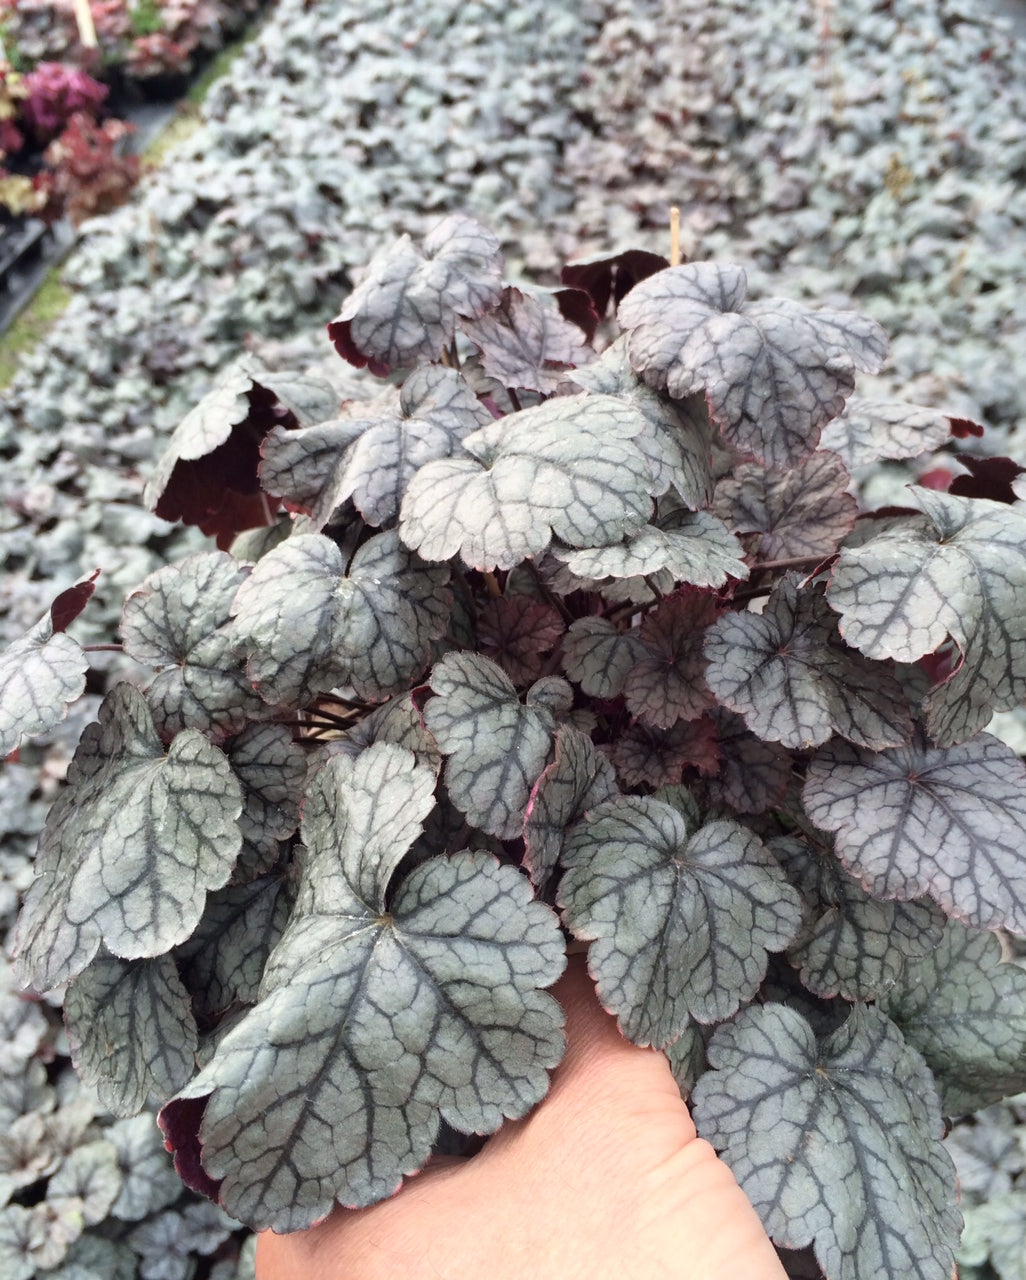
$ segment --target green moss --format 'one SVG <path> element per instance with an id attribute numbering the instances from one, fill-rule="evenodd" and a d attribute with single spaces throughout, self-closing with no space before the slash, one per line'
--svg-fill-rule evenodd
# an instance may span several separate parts
<path id="1" fill-rule="evenodd" d="M 43 284 L 32 300 L 0 339 L 0 390 L 6 388 L 12 380 L 22 357 L 48 334 L 70 302 L 73 293 L 59 281 L 59 268 L 54 267 L 47 275 Z"/>
<path id="2" fill-rule="evenodd" d="M 70 302 L 73 293 L 59 280 L 59 266 L 49 272 L 33 300 L 0 338 L 0 391 L 12 381 L 22 357 L 49 333 Z M 141 155 L 144 168 L 151 169 L 162 165 L 171 152 L 200 126 L 200 107 L 213 83 L 229 72 L 231 64 L 240 51 L 258 32 L 262 24 L 259 18 L 240 39 L 225 47 L 212 61 L 191 87 L 177 116 L 150 144 Z"/>

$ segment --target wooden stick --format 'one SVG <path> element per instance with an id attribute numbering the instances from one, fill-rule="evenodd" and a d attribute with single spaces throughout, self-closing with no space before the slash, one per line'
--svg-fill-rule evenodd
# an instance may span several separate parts
<path id="1" fill-rule="evenodd" d="M 671 238 L 670 265 L 675 267 L 681 263 L 680 229 L 680 211 L 678 206 L 672 206 L 670 212 L 670 234 Z"/>
<path id="2" fill-rule="evenodd" d="M 97 35 L 91 11 L 89 0 L 75 0 L 75 14 L 81 42 L 85 48 L 94 49 L 98 47 Z"/>

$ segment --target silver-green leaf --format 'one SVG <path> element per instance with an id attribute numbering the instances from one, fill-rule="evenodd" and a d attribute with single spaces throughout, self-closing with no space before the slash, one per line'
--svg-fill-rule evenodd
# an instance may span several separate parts
<path id="1" fill-rule="evenodd" d="M 445 782 L 451 799 L 473 825 L 501 839 L 516 839 L 521 833 L 531 790 L 547 764 L 556 728 L 556 718 L 549 699 L 538 695 L 549 692 L 551 682 L 538 681 L 527 694 L 526 704 L 521 702 L 509 677 L 496 664 L 478 654 L 452 652 L 434 667 L 429 683 L 436 696 L 425 705 L 424 720 L 446 759 Z M 570 705 L 573 696 L 568 684 L 557 680 L 551 688 Z"/>
<path id="2" fill-rule="evenodd" d="M 481 569 L 508 569 L 545 551 L 554 536 L 573 547 L 607 546 L 634 532 L 646 522 L 651 510 L 649 467 L 634 441 L 643 426 L 639 413 L 614 397 L 581 395 L 556 399 L 505 417 L 463 439 L 463 455 L 426 463 L 411 481 L 399 515 L 402 539 L 429 561 L 444 561 L 459 554 L 467 565 Z"/>
<path id="3" fill-rule="evenodd" d="M 835 848 L 840 859 L 875 897 L 908 900 L 927 894 L 948 913 L 984 929 L 1004 927 L 1026 934 L 1026 765 L 1007 745 L 984 733 L 964 744 L 939 750 L 917 741 L 908 746 L 876 753 L 838 740 L 820 748 L 809 764 L 802 798 L 808 816 L 818 829 L 835 832 Z"/>
<path id="4" fill-rule="evenodd" d="M 900 1027 L 906 1039 L 923 1055 L 933 1072 L 947 1114 L 958 1115 L 977 1110 L 1003 1098 L 1026 1090 L 1026 971 L 1017 964 L 1003 962 L 1001 945 L 995 934 L 967 929 L 956 922 L 949 922 L 939 943 L 926 954 L 910 960 L 894 985 L 881 996 L 880 1007 Z"/>
<path id="5" fill-rule="evenodd" d="M 395 521 L 410 480 L 426 462 L 451 456 L 466 436 L 493 420 L 459 373 L 443 366 L 427 366 L 410 373 L 399 394 L 351 406 L 347 416 L 298 431 L 273 427 L 262 447 L 261 480 L 266 489 L 308 509 L 316 526 L 323 527 L 337 508 L 350 498 L 367 523 L 377 528 Z"/>
<path id="6" fill-rule="evenodd" d="M 226 883 L 242 844 L 237 820 L 242 808 L 241 790 L 225 756 L 195 729 L 176 735 L 166 755 L 143 697 L 131 685 L 119 684 L 104 699 L 97 722 L 86 729 L 69 772 L 69 785 L 52 808 L 40 841 L 35 880 L 28 892 L 16 932 L 19 972 L 24 983 L 47 990 L 83 971 L 103 942 L 111 953 L 127 960 L 161 955 L 190 935 L 201 916 L 207 892 Z"/>
<path id="7" fill-rule="evenodd" d="M 623 1033 L 638 1044 L 665 1046 L 686 1032 L 690 1019 L 709 1023 L 725 1019 L 754 995 L 766 972 L 768 952 L 784 949 L 801 923 L 800 901 L 771 854 L 754 834 L 730 820 L 713 821 L 692 834 L 679 810 L 653 797 L 622 797 L 595 808 L 566 836 L 561 857 L 567 869 L 557 894 L 567 927 L 579 938 L 590 942 L 589 966 L 603 1004 L 618 1017 Z"/>
<path id="8" fill-rule="evenodd" d="M 64 632 L 55 632 L 51 616 L 49 611 L 33 628 L 0 653 L 0 760 L 13 752 L 23 737 L 49 731 L 64 719 L 69 705 L 84 693 L 88 661 L 79 644 Z"/>
<path id="9" fill-rule="evenodd" d="M 221 737 L 238 732 L 249 721 L 268 714 L 267 706 L 252 688 L 239 653 L 231 617 L 232 601 L 250 571 L 225 552 L 196 554 L 155 571 L 128 597 L 122 613 L 121 630 L 125 651 L 136 660 L 159 669 L 145 691 L 163 735 L 169 737 L 188 727 Z"/>
<path id="10" fill-rule="evenodd" d="M 83 1080 L 95 1086 L 102 1104 L 117 1116 L 137 1115 L 152 1095 L 163 1100 L 187 1083 L 194 1073 L 198 1034 L 190 1000 L 171 955 L 129 962 L 102 953 L 69 985 L 64 1008 L 73 1060 Z"/>
<path id="11" fill-rule="evenodd" d="M 969 498 L 918 488 L 909 491 L 910 498 L 928 517 L 932 528 L 916 524 L 894 526 L 859 546 L 843 549 L 828 590 L 828 601 L 841 616 L 841 631 L 847 642 L 870 657 L 912 662 L 939 649 L 950 635 L 963 656 L 951 676 L 934 690 L 926 704 L 928 729 L 939 746 L 965 741 L 987 724 L 993 712 L 1011 709 L 1026 700 L 1026 514 L 1019 505 Z"/>
<path id="12" fill-rule="evenodd" d="M 174 1133 L 178 1108 L 209 1095 L 200 1129 L 203 1166 L 218 1181 L 224 1206 L 255 1228 L 300 1229 L 325 1216 L 336 1202 L 356 1207 L 384 1198 L 427 1160 L 441 1118 L 463 1132 L 492 1132 L 507 1117 L 523 1116 L 547 1090 L 547 1072 L 563 1054 L 562 1011 L 544 991 L 564 968 L 563 944 L 553 912 L 532 899 L 526 877 L 487 854 L 466 852 L 427 860 L 394 888 L 392 874 L 433 806 L 434 775 L 399 747 L 378 743 L 354 760 L 336 756 L 318 773 L 305 809 L 302 833 L 308 851 L 295 912 L 266 969 L 259 1004 L 221 1041 L 211 1062 L 164 1112 L 165 1127 Z"/>
<path id="13" fill-rule="evenodd" d="M 705 641 L 706 681 L 719 703 L 742 716 L 749 729 L 763 740 L 777 742 L 800 751 L 825 742 L 834 734 L 877 750 L 908 742 L 913 723 L 901 685 L 885 665 L 870 661 L 841 641 L 835 616 L 816 587 L 802 589 L 798 574 L 790 573 L 776 585 L 762 613 L 730 612 L 719 618 L 709 629 Z"/>
<path id="14" fill-rule="evenodd" d="M 864 1280 L 868 1277 L 900 1276 L 912 1280 L 950 1280 L 961 1224 L 954 1167 L 940 1140 L 944 1129 L 930 1071 L 889 1019 L 872 1007 L 857 1006 L 842 1027 L 818 1041 L 806 1019 L 788 1006 L 770 1004 L 744 1010 L 733 1023 L 717 1029 L 707 1049 L 710 1068 L 695 1085 L 692 1105 L 698 1130 L 723 1156 L 772 1237 L 780 1245 L 796 1250 L 812 1244 L 818 1261 L 831 1280 Z"/>
<path id="15" fill-rule="evenodd" d="M 854 312 L 815 311 L 781 297 L 746 303 L 747 277 L 739 265 L 698 261 L 658 272 L 634 287 L 619 306 L 618 319 L 627 336 L 631 365 L 650 383 L 678 399 L 704 389 L 711 415 L 731 445 L 775 467 L 789 467 L 816 448 L 822 426 L 841 411 L 854 386 L 854 368 L 877 373 L 888 348 L 885 335 L 876 323 Z"/>
<path id="16" fill-rule="evenodd" d="M 769 846 L 805 902 L 806 918 L 787 955 L 801 973 L 804 986 L 824 999 L 839 995 L 851 1001 L 872 999 L 891 989 L 908 961 L 932 951 L 942 936 L 945 920 L 940 910 L 927 900 L 905 902 L 875 899 L 841 865 L 832 850 L 803 839 L 789 837 L 772 840 Z"/>
<path id="17" fill-rule="evenodd" d="M 659 580 L 660 588 L 668 592 L 675 583 L 704 587 L 722 587 L 730 576 L 744 581 L 750 573 L 743 559 L 743 549 L 737 539 L 718 518 L 706 511 L 680 512 L 659 525 L 646 524 L 620 542 L 577 550 L 554 548 L 554 556 L 574 574 L 585 579 L 615 578 L 620 579 L 657 575 L 668 580 L 665 585 Z"/>

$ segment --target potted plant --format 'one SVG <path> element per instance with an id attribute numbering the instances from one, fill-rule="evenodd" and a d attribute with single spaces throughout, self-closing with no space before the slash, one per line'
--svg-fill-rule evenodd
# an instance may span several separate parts
<path id="1" fill-rule="evenodd" d="M 731 263 L 673 263 L 637 250 L 570 266 L 556 290 L 506 283 L 498 239 L 473 217 L 454 215 L 416 245 L 406 236 L 376 260 L 329 329 L 340 355 L 383 379 L 377 394 L 343 404 L 324 380 L 237 364 L 179 426 L 147 492 L 157 514 L 199 525 L 220 547 L 156 571 L 125 602 L 120 643 L 153 676 L 110 688 L 47 823 L 17 933 L 17 972 L 38 991 L 69 983 L 64 1007 L 75 1063 L 113 1112 L 130 1115 L 154 1095 L 182 1178 L 255 1228 L 303 1229 L 341 1204 L 369 1205 L 424 1164 L 442 1132 L 486 1135 L 538 1103 L 563 1049 L 560 1007 L 548 993 L 572 944 L 584 944 L 599 997 L 632 1041 L 665 1049 L 702 1133 L 724 1154 L 780 1247 L 812 1250 L 827 1277 L 950 1277 L 960 1226 L 954 1170 L 941 1143 L 946 1122 L 1026 1086 L 1026 974 L 1003 958 L 1002 935 L 1026 933 L 1026 765 L 985 726 L 1026 696 L 1026 489 L 1014 462 L 950 464 L 947 489 L 910 487 L 903 507 L 859 512 L 851 472 L 871 460 L 948 452 L 981 427 L 925 407 L 855 396 L 855 370 L 878 371 L 887 353 L 881 328 L 858 313 L 746 296 L 745 271 Z M 76 585 L 0 661 L 0 752 L 51 726 L 81 691 L 88 658 L 67 632 L 94 584 Z"/>

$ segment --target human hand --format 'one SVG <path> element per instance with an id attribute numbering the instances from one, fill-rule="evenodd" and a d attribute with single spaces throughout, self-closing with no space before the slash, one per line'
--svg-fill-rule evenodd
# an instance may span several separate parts
<path id="1" fill-rule="evenodd" d="M 507 1123 L 473 1158 L 437 1157 L 392 1198 L 364 1210 L 338 1210 L 319 1226 L 286 1236 L 262 1233 L 257 1245 L 256 1280 L 672 1280 L 785 1280 L 785 1273 L 755 1213 L 726 1166 L 696 1131 L 663 1054 L 630 1045 L 599 1005 L 582 957 L 572 957 L 568 971 L 552 990 L 567 1012 L 567 1054 L 553 1075 L 550 1093 L 527 1118 Z"/>

